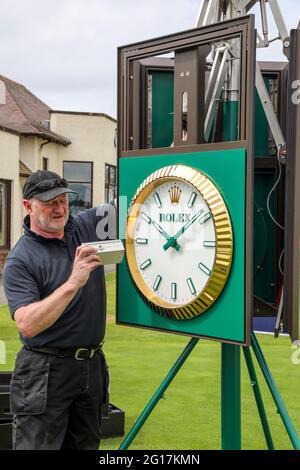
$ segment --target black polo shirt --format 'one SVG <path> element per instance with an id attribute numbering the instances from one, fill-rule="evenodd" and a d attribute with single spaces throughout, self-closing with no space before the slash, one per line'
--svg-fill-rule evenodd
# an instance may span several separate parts
<path id="1" fill-rule="evenodd" d="M 24 218 L 24 233 L 7 257 L 3 274 L 4 288 L 12 317 L 15 311 L 19 308 L 41 300 L 48 296 L 68 279 L 71 273 L 76 249 L 81 243 L 99 240 L 95 230 L 100 220 L 97 208 L 93 208 L 80 213 L 74 217 L 70 216 L 65 228 L 65 235 L 63 240 L 55 238 L 45 238 L 31 231 L 29 225 L 29 215 Z M 79 291 L 56 322 L 50 327 L 31 339 L 20 336 L 22 343 L 30 347 L 40 347 L 44 346 L 60 348 L 71 348 L 97 346 L 103 339 L 105 334 L 106 312 L 106 291 L 103 265 L 91 273 L 88 281 Z"/>

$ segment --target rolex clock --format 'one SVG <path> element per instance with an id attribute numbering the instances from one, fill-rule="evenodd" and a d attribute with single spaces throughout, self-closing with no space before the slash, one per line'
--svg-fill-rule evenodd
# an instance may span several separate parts
<path id="1" fill-rule="evenodd" d="M 129 208 L 126 227 L 126 252 L 128 267 L 133 281 L 140 295 L 152 310 L 163 316 L 179 321 L 191 320 L 206 313 L 221 295 L 230 273 L 233 255 L 233 233 L 230 215 L 222 195 L 217 187 L 207 174 L 191 166 L 178 164 L 163 167 L 151 173 L 138 187 Z"/>

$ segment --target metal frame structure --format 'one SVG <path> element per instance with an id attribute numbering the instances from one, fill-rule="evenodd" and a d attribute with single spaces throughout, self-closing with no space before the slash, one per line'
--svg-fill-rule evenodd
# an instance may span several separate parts
<path id="1" fill-rule="evenodd" d="M 291 283 L 285 291 L 286 299 L 290 300 L 294 292 L 298 292 L 298 273 L 300 257 L 299 250 L 300 222 L 300 201 L 298 183 L 300 179 L 299 153 L 300 145 L 300 106 L 295 106 L 291 111 L 293 118 L 288 141 L 291 158 L 287 165 L 287 172 L 290 176 L 291 186 L 288 192 L 286 218 L 290 228 L 285 237 L 290 256 L 295 257 L 288 271 Z M 241 449 L 241 439 L 240 346 L 222 343 L 222 396 L 221 400 L 222 410 L 222 449 Z M 261 9 L 263 36 L 258 35 L 257 47 L 266 47 L 275 39 L 269 39 L 266 6 L 266 0 L 202 0 L 195 26 L 208 28 L 212 24 L 218 22 L 221 28 L 225 20 L 231 20 L 244 15 L 259 1 Z M 231 98 L 235 98 L 237 80 L 244 80 L 246 76 L 238 77 L 234 61 L 229 61 L 230 48 L 236 45 L 223 44 L 216 48 L 205 99 L 208 118 L 205 124 L 204 133 L 208 134 L 216 110 L 211 101 L 219 99 L 223 91 Z M 138 137 L 139 133 L 134 131 L 134 126 L 126 127 L 126 121 L 133 110 L 140 111 L 136 102 L 128 103 L 122 91 L 126 74 L 126 61 L 119 50 L 119 73 L 121 77 L 119 84 L 119 120 L 123 125 L 119 132 L 119 156 L 124 157 L 174 153 L 183 149 L 179 146 L 166 149 L 148 149 L 138 150 L 139 146 L 135 144 L 134 137 Z M 192 338 L 168 374 L 151 399 L 120 447 L 121 450 L 127 449 L 166 390 L 198 342 L 198 338 Z M 254 333 L 251 339 L 252 348 L 290 439 L 294 449 L 300 449 L 300 442 Z M 269 95 L 263 80 L 260 68 L 257 63 L 256 70 L 256 84 L 258 93 L 277 148 L 279 159 L 285 160 L 286 150 L 286 143 Z M 274 449 L 274 446 L 249 347 L 244 346 L 243 350 L 247 367 L 268 449 Z M 279 31 L 279 37 L 282 41 L 284 54 L 289 58 L 290 50 L 290 40 L 277 0 L 268 1 Z M 293 65 L 291 76 L 294 80 L 300 77 L 300 24 L 298 30 L 292 34 L 293 45 L 292 56 Z M 221 143 L 208 145 L 195 142 L 184 147 L 185 151 L 205 150 L 215 148 L 233 148 L 242 144 L 242 142 Z M 253 174 L 253 144 L 248 142 L 251 158 L 247 158 L 247 175 Z M 250 218 L 248 244 L 252 249 L 252 215 L 248 212 Z M 298 293 L 290 306 L 291 312 L 299 307 Z M 125 54 L 139 55 L 139 46 L 135 49 L 125 51 Z M 252 133 L 251 119 L 247 120 L 248 138 Z M 251 190 L 248 203 L 252 210 L 253 195 Z M 296 219 L 290 215 L 290 208 L 297 211 Z M 130 71 L 130 77 L 134 78 L 134 67 Z M 132 84 L 125 90 L 132 93 Z M 252 305 L 252 278 L 251 281 L 251 301 Z M 253 102 L 250 106 L 252 117 Z M 155 43 L 151 51 L 155 51 Z M 252 99 L 249 94 L 249 104 Z"/>
<path id="2" fill-rule="evenodd" d="M 289 183 L 286 188 L 285 233 L 285 262 L 284 269 L 285 277 L 284 302 L 284 308 L 288 318 L 288 328 L 291 333 L 291 340 L 299 340 L 300 335 L 299 314 L 299 307 L 300 303 L 299 292 L 299 278 L 300 274 L 299 270 L 300 262 L 299 244 L 300 236 L 300 190 L 299 186 L 300 176 L 300 105 L 299 92 L 294 98 L 295 91 L 295 87 L 300 85 L 300 22 L 298 28 L 292 31 L 291 42 L 291 52 L 288 105 L 288 114 L 291 118 L 288 133 L 288 151 L 286 165 L 286 174 Z"/>
<path id="3" fill-rule="evenodd" d="M 206 26 L 215 22 L 221 22 L 228 19 L 237 18 L 246 15 L 257 2 L 260 2 L 263 32 L 263 38 L 257 33 L 257 47 L 267 47 L 275 39 L 269 39 L 266 5 L 266 0 L 203 0 L 195 25 L 197 27 Z M 281 151 L 281 156 L 286 148 L 286 143 L 271 101 L 267 90 L 264 83 L 258 62 L 256 68 L 256 86 L 277 146 Z M 211 77 L 211 87 L 215 90 L 215 99 L 219 99 L 224 82 L 224 78 L 227 72 L 228 64 L 226 58 L 229 49 L 221 45 L 216 52 Z M 279 37 L 283 43 L 283 51 L 288 59 L 289 55 L 290 40 L 285 23 L 280 10 L 277 0 L 269 0 L 269 4 L 275 21 L 279 31 Z M 219 71 L 218 74 L 213 73 L 215 68 Z M 232 69 L 232 80 L 234 80 L 234 71 Z M 208 90 L 208 96 L 211 96 L 212 91 Z M 230 67 L 234 69 L 234 63 Z"/>
<path id="4" fill-rule="evenodd" d="M 152 40 L 121 47 L 118 51 L 118 122 L 121 124 L 118 129 L 118 153 L 119 157 L 150 155 L 154 152 L 165 153 L 175 153 L 182 149 L 176 143 L 179 130 L 175 128 L 175 147 L 160 149 L 146 149 L 141 146 L 140 77 L 140 71 L 145 59 L 158 55 L 166 54 L 172 51 L 178 51 L 203 45 L 219 40 L 223 42 L 247 34 L 248 30 L 253 29 L 254 23 L 254 16 L 247 16 L 201 28 L 201 34 L 194 29 Z M 245 98 L 241 100 L 240 121 L 240 134 L 238 147 L 246 148 L 246 141 L 252 140 L 252 121 L 247 117 L 252 116 L 253 98 L 250 85 L 254 75 L 250 58 L 254 55 L 255 45 L 255 37 L 249 36 L 241 46 L 241 54 L 247 59 L 242 62 L 240 79 L 241 85 L 240 95 Z M 233 147 L 225 142 L 218 144 L 207 144 L 194 140 L 183 144 L 186 152 L 204 150 L 213 149 L 214 145 L 224 149 Z M 247 148 L 251 154 L 253 148 Z M 195 93 L 198 88 L 194 85 Z"/>

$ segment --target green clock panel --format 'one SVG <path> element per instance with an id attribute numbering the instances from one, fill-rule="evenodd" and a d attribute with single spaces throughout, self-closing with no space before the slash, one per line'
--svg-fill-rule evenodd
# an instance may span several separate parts
<path id="1" fill-rule="evenodd" d="M 127 216 L 131 201 L 141 183 L 151 174 L 161 168 L 172 165 L 186 165 L 202 172 L 211 180 L 221 194 L 227 207 L 231 221 L 233 233 L 233 257 L 230 273 L 226 284 L 219 298 L 205 313 L 192 319 L 182 320 L 165 317 L 154 311 L 142 298 L 130 274 L 126 256 L 117 268 L 117 323 L 192 336 L 213 338 L 217 340 L 238 343 L 245 343 L 245 296 L 244 292 L 245 272 L 245 196 L 246 152 L 244 148 L 228 150 L 177 154 L 169 155 L 134 157 L 124 157 L 119 159 L 119 236 L 124 242 Z M 180 266 L 174 264 L 174 269 L 180 270 Z"/>

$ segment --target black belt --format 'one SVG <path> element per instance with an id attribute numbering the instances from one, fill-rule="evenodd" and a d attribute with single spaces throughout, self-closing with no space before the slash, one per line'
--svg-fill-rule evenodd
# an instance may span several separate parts
<path id="1" fill-rule="evenodd" d="M 73 358 L 77 360 L 81 360 L 92 359 L 97 352 L 101 352 L 103 343 L 102 342 L 99 346 L 91 348 L 85 348 L 81 347 L 74 349 L 62 349 L 54 348 L 40 347 L 36 347 L 30 348 L 32 347 L 25 346 L 24 345 L 25 349 L 36 352 L 44 354 L 57 356 L 63 358 Z"/>

